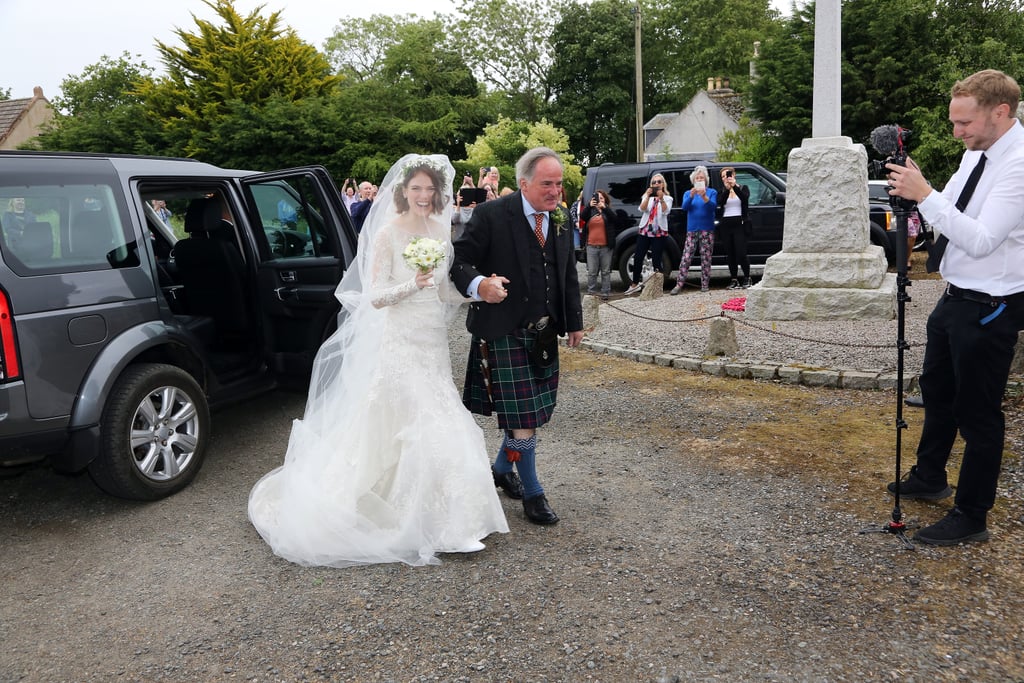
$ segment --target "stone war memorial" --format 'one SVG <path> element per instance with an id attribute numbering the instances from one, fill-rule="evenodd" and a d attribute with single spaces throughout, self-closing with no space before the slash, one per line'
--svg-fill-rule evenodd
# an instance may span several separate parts
<path id="1" fill-rule="evenodd" d="M 789 154 L 783 250 L 767 260 L 761 281 L 747 291 L 745 317 L 756 320 L 794 320 L 893 319 L 896 308 L 896 275 L 888 273 L 883 248 L 870 244 L 867 184 L 867 152 L 863 146 L 840 134 L 840 0 L 819 0 L 815 9 L 814 88 L 811 136 Z"/>

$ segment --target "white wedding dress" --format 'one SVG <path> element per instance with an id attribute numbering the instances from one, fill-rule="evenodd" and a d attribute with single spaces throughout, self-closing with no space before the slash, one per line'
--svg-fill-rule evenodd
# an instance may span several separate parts
<path id="1" fill-rule="evenodd" d="M 249 495 L 248 518 L 276 554 L 297 564 L 340 567 L 361 564 L 401 562 L 413 565 L 438 564 L 437 552 L 474 552 L 483 549 L 482 539 L 495 532 L 509 531 L 493 481 L 482 431 L 463 405 L 453 383 L 445 313 L 448 261 L 436 268 L 438 285 L 420 289 L 401 252 L 415 236 L 392 223 L 381 226 L 373 238 L 372 275 L 368 296 L 372 306 L 362 306 L 335 336 L 348 337 L 340 344 L 344 357 L 330 339 L 320 351 L 304 419 L 294 421 L 284 465 L 262 477 Z"/>

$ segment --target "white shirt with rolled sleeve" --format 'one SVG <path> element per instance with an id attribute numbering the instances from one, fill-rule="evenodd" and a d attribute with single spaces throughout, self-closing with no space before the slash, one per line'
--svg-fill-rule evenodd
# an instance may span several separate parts
<path id="1" fill-rule="evenodd" d="M 1024 127 L 1016 120 L 1013 126 L 985 151 L 986 163 L 977 187 L 963 213 L 956 209 L 955 202 L 982 152 L 977 150 L 965 152 L 959 168 L 940 193 L 932 191 L 917 207 L 936 232 L 946 235 L 949 241 L 940 266 L 940 273 L 946 281 L 958 287 L 1000 296 L 1024 292 Z"/>

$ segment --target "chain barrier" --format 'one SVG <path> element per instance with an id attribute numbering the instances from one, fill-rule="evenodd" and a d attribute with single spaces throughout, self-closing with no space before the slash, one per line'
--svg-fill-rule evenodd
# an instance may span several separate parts
<path id="1" fill-rule="evenodd" d="M 881 344 L 851 343 L 818 339 L 797 335 L 758 325 L 728 314 L 724 310 L 717 314 L 689 319 L 667 319 L 645 316 L 622 308 L 610 302 L 603 303 L 615 310 L 630 316 L 654 322 L 675 324 L 684 323 L 701 322 L 718 318 L 725 318 L 740 324 L 764 332 L 800 341 L 824 345 L 853 348 L 888 349 L 893 347 L 893 343 Z M 920 342 L 908 344 L 907 348 L 922 347 L 926 345 Z"/>

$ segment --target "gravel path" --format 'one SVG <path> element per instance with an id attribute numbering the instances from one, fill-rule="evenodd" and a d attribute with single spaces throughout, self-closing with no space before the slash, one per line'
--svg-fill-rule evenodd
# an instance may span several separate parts
<path id="1" fill-rule="evenodd" d="M 278 393 L 217 414 L 212 452 L 194 485 L 165 501 L 143 506 L 105 497 L 85 478 L 62 478 L 40 469 L 0 482 L 0 681 L 406 681 L 875 682 L 1024 683 L 1024 478 L 1020 460 L 1024 422 L 1019 398 L 1008 403 L 1008 454 L 988 544 L 904 551 L 894 536 L 857 533 L 888 520 L 892 500 L 882 492 L 891 470 L 892 396 L 881 392 L 820 389 L 717 377 L 648 365 L 581 351 L 563 352 L 564 379 L 554 420 L 541 431 L 539 466 L 553 506 L 563 521 L 550 528 L 526 523 L 519 503 L 502 498 L 512 533 L 491 537 L 482 553 L 446 556 L 439 567 L 374 566 L 343 570 L 299 568 L 272 555 L 245 518 L 245 500 L 254 482 L 283 458 L 290 420 L 302 413 L 304 397 Z M 937 518 L 947 503 L 905 505 L 908 526 Z M 469 339 L 455 323 L 452 355 L 458 383 Z M 656 303 L 672 311 L 701 296 L 688 294 Z M 493 449 L 497 434 L 491 420 L 479 420 Z"/>

